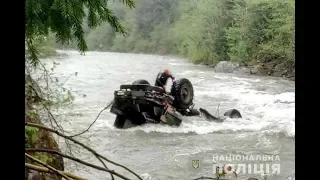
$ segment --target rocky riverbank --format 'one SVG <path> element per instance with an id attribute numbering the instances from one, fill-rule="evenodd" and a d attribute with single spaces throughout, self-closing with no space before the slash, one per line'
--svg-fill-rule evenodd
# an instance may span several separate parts
<path id="1" fill-rule="evenodd" d="M 25 131 L 26 135 L 26 148 L 45 149 L 60 151 L 59 147 L 55 139 L 51 133 L 47 131 L 40 129 L 30 127 L 26 127 Z M 58 170 L 64 171 L 64 162 L 62 157 L 60 156 L 48 153 L 28 152 L 28 154 L 44 162 Z M 36 171 L 29 170 L 31 171 L 26 171 L 25 179 L 50 180 L 61 180 L 61 177 L 57 175 L 46 173 L 39 173 Z M 33 114 L 33 109 L 30 102 L 26 97 L 25 104 L 26 112 L 25 121 L 28 122 L 43 125 L 41 121 L 40 116 L 34 113 Z M 26 158 L 24 163 L 29 163 L 33 164 L 32 160 Z"/>
<path id="2" fill-rule="evenodd" d="M 270 62 L 268 63 L 254 62 L 242 65 L 238 63 L 227 61 L 220 61 L 215 67 L 214 65 L 214 70 L 215 72 L 226 73 L 237 73 L 254 75 L 263 76 L 267 76 L 282 77 L 290 80 L 295 81 L 295 64 L 293 63 L 288 63 L 286 62 L 282 63 Z"/>

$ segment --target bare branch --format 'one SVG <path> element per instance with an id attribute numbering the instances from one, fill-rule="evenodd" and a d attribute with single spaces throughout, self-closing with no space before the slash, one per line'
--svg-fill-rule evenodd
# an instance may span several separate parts
<path id="1" fill-rule="evenodd" d="M 127 178 L 123 176 L 112 170 L 110 170 L 107 168 L 105 168 L 92 164 L 79 159 L 62 153 L 58 151 L 50 149 L 36 148 L 26 148 L 25 150 L 28 152 L 44 152 L 58 155 L 68 159 L 70 159 L 77 162 L 82 164 L 96 169 L 99 170 L 111 173 L 112 174 L 114 174 L 122 178 L 122 179 L 126 179 Z"/>
<path id="2" fill-rule="evenodd" d="M 36 86 L 40 87 L 38 83 L 33 81 L 31 81 L 31 87 L 35 93 L 36 97 L 40 100 L 41 104 L 42 105 L 44 109 L 47 113 L 49 117 L 49 121 L 52 127 L 55 129 L 55 128 L 52 123 L 52 121 L 54 121 L 59 130 L 65 133 L 65 131 L 62 126 L 59 125 L 56 119 L 51 112 L 49 108 L 44 102 L 46 102 L 46 99 L 43 99 L 39 94 L 34 87 L 35 86 Z M 48 88 L 48 82 L 47 82 L 48 78 L 49 77 L 51 81 L 52 81 L 58 85 L 50 76 L 44 65 L 40 62 L 39 62 L 40 64 L 43 68 L 45 74 L 45 78 L 47 83 L 47 88 Z M 65 139 L 66 146 L 69 151 L 69 154 L 75 157 L 72 152 L 71 149 L 71 145 L 67 139 Z M 95 155 L 97 159 L 101 162 L 106 169 L 108 169 L 108 168 L 105 163 L 101 160 L 101 158 Z M 114 179 L 113 175 L 110 172 L 111 179 Z M 89 130 L 89 129 L 92 125 L 85 131 L 85 132 Z M 32 78 L 30 75 L 30 79 L 32 80 Z M 98 118 L 97 116 L 96 120 Z M 47 98 L 49 98 L 48 96 Z M 76 165 L 77 167 L 77 164 Z"/>
<path id="3" fill-rule="evenodd" d="M 25 163 L 25 167 L 28 169 L 30 169 L 40 172 L 48 173 L 53 174 L 60 174 L 58 175 L 63 174 L 65 176 L 69 177 L 73 179 L 80 180 L 88 180 L 83 178 L 82 178 L 72 174 L 68 172 L 60 171 L 58 170 L 54 171 L 48 168 L 43 167 L 34 165 L 29 163 Z"/>
<path id="4" fill-rule="evenodd" d="M 213 180 L 219 180 L 219 178 L 215 178 L 202 176 L 203 177 L 200 177 L 192 180 L 208 179 Z"/>
<path id="5" fill-rule="evenodd" d="M 57 127 L 62 131 L 64 131 L 63 129 L 56 120 L 53 115 L 50 111 L 48 107 L 43 103 L 41 103 L 43 106 L 47 111 L 49 115 L 53 120 Z M 33 91 L 34 91 L 36 96 L 38 97 L 36 98 L 39 98 L 42 102 L 45 101 L 44 99 L 40 97 L 40 96 L 36 90 L 33 86 L 33 85 L 31 87 Z M 31 81 L 30 83 L 33 84 L 36 82 Z M 51 124 L 52 124 L 52 123 L 50 120 Z"/>
<path id="6" fill-rule="evenodd" d="M 75 137 L 83 134 L 88 131 L 89 131 L 89 130 L 91 127 L 97 120 L 102 112 L 107 109 L 112 105 L 113 101 L 112 102 L 108 104 L 105 108 L 101 110 L 95 119 L 89 126 L 87 129 L 80 133 L 70 136 L 68 137 Z"/>
<path id="7" fill-rule="evenodd" d="M 116 173 L 118 177 L 119 175 L 123 177 L 121 178 L 125 178 L 125 177 L 117 173 L 113 170 L 110 170 L 113 172 L 110 172 L 111 179 L 114 180 L 114 178 L 113 174 L 115 174 Z M 102 160 L 101 158 L 95 155 L 95 156 L 103 165 L 106 169 L 109 169 L 106 165 Z"/>
<path id="8" fill-rule="evenodd" d="M 56 169 L 37 159 L 26 153 L 25 152 L 25 156 L 34 161 L 42 165 L 55 172 L 61 176 L 68 180 L 73 180 L 64 174 L 60 172 L 58 172 L 60 171 Z"/>
<path id="9" fill-rule="evenodd" d="M 106 161 L 115 165 L 123 168 L 135 175 L 138 179 L 142 180 L 142 178 L 134 172 L 128 168 L 122 165 L 112 161 L 106 158 L 89 147 L 78 141 L 72 138 L 61 133 L 56 130 L 43 126 L 39 124 L 31 123 L 27 123 L 26 125 L 31 127 L 35 127 L 41 129 L 54 133 L 71 141 L 81 146 L 89 151 L 96 156 L 101 158 Z"/>

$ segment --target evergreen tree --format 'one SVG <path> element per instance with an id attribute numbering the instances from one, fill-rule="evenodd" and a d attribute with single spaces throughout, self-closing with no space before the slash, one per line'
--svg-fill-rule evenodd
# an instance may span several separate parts
<path id="1" fill-rule="evenodd" d="M 84 37 L 85 31 L 84 33 L 83 22 L 86 17 L 88 28 L 94 28 L 107 21 L 115 31 L 125 35 L 126 31 L 125 28 L 107 5 L 107 0 L 44 0 L 46 1 L 38 0 L 27 0 L 25 6 L 25 25 L 26 29 L 25 32 L 26 54 L 28 54 L 28 59 L 35 67 L 38 63 L 38 53 L 35 41 L 48 36 L 50 31 L 55 34 L 56 41 L 66 45 L 74 39 L 76 40 L 78 49 L 82 52 L 85 52 L 88 48 Z M 135 8 L 135 4 L 133 0 L 122 0 L 122 3 L 131 8 Z"/>

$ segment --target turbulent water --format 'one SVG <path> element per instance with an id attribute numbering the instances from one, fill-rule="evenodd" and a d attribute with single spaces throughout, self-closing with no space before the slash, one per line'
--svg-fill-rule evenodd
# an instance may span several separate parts
<path id="1" fill-rule="evenodd" d="M 104 111 L 88 133 L 79 139 L 110 159 L 128 167 L 147 180 L 189 180 L 204 176 L 214 176 L 213 168 L 216 163 L 244 164 L 252 166 L 251 175 L 246 167 L 246 173 L 240 172 L 237 179 L 246 179 L 251 176 L 261 179 L 261 175 L 255 171 L 254 164 L 262 165 L 264 170 L 270 169 L 269 180 L 287 180 L 295 178 L 295 88 L 294 82 L 277 78 L 252 76 L 237 74 L 224 74 L 214 73 L 212 68 L 199 65 L 194 65 L 181 58 L 164 56 L 112 53 L 90 52 L 82 57 L 78 52 L 68 51 L 66 57 L 53 59 L 60 64 L 53 74 L 61 80 L 66 79 L 76 72 L 78 76 L 69 78 L 65 85 L 79 93 L 86 94 L 86 97 L 76 97 L 74 104 L 63 112 L 70 123 L 64 123 L 65 129 L 75 133 L 81 132 L 88 127 L 98 114 L 113 98 L 113 92 L 122 84 L 130 84 L 137 79 L 145 79 L 153 84 L 157 73 L 164 68 L 169 68 L 177 78 L 188 78 L 193 84 L 195 95 L 195 107 L 207 109 L 211 113 L 215 115 L 219 105 L 219 114 L 223 114 L 227 109 L 236 108 L 242 113 L 243 119 L 228 119 L 222 123 L 209 122 L 201 117 L 184 117 L 181 127 L 171 127 L 164 125 L 149 124 L 124 130 L 118 130 L 113 127 L 115 116 L 108 111 Z M 100 180 L 111 178 L 107 173 L 80 166 L 76 168 L 73 164 L 67 163 L 67 169 L 75 174 L 84 176 L 91 180 Z M 78 157 L 99 164 L 99 162 L 86 151 L 82 150 L 78 153 Z M 122 168 L 110 165 L 109 167 L 133 179 L 137 179 Z M 192 160 L 200 160 L 200 168 L 192 168 Z M 279 174 L 272 174 L 272 167 L 279 165 Z M 231 162 L 225 161 L 228 157 L 234 157 Z M 50 65 L 51 60 L 47 60 L 47 64 Z M 271 169 L 266 168 L 268 163 Z"/>

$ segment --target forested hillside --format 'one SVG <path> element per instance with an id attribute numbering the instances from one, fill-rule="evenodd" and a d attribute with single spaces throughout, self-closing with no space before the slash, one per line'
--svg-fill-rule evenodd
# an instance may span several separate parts
<path id="1" fill-rule="evenodd" d="M 295 58 L 294 51 L 295 46 L 294 41 L 294 0 L 180 0 L 136 0 L 136 8 L 130 9 L 121 5 L 121 2 L 115 1 L 110 1 L 109 4 L 115 13 L 121 20 L 128 32 L 126 36 L 115 33 L 113 29 L 107 23 L 95 29 L 85 28 L 85 36 L 88 43 L 89 50 L 100 51 L 130 52 L 156 54 L 168 54 L 181 55 L 189 59 L 195 63 L 202 63 L 210 65 L 214 65 L 220 61 L 235 61 L 245 65 L 253 65 L 259 63 L 271 63 L 272 69 L 278 64 L 282 63 L 281 66 L 294 67 L 294 62 Z M 75 43 L 66 48 L 76 48 Z"/>

